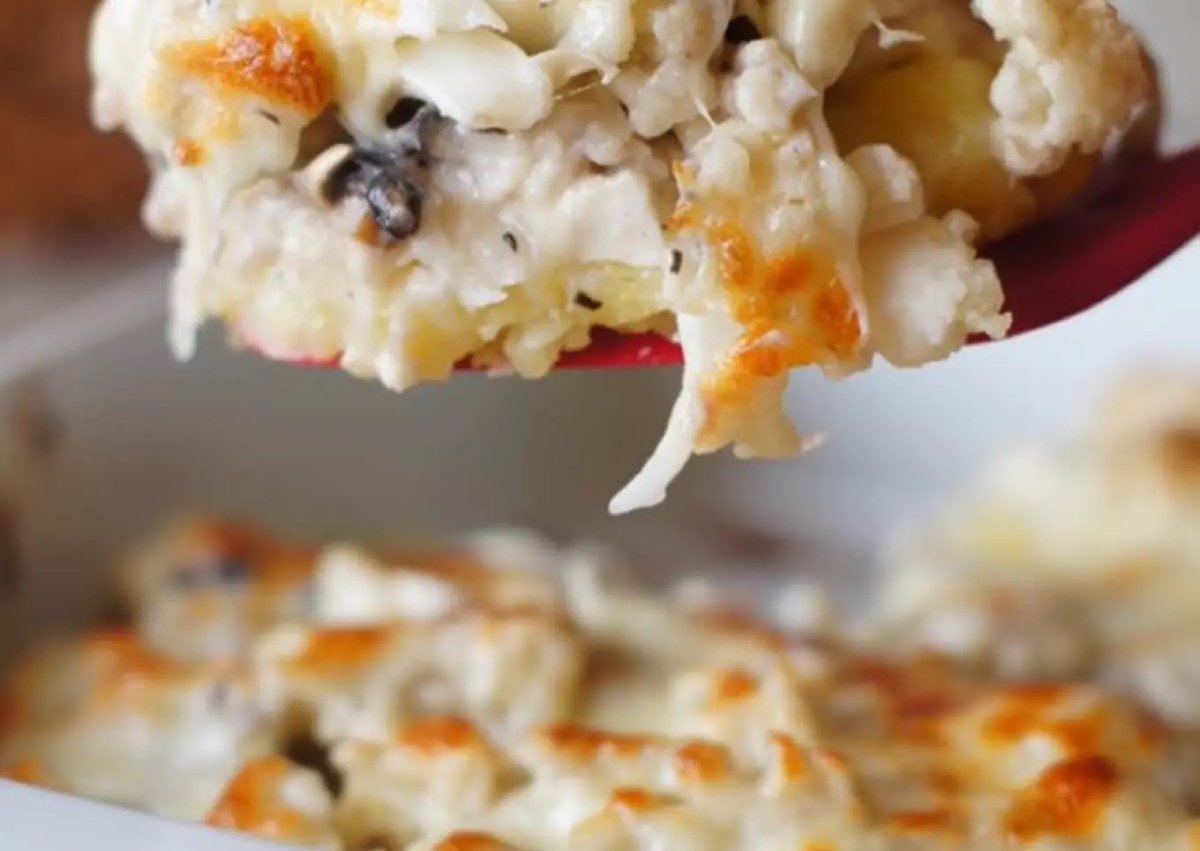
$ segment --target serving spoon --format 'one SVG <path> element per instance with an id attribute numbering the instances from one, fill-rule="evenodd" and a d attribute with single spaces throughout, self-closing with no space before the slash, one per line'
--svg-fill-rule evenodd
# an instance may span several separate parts
<path id="1" fill-rule="evenodd" d="M 1067 213 L 1054 217 L 985 248 L 983 254 L 995 262 L 1005 293 L 1005 309 L 1011 313 L 1014 321 L 1006 339 L 1062 321 L 1097 304 L 1129 286 L 1200 233 L 1200 146 L 1168 157 L 1147 158 L 1131 163 L 1119 179 Z M 684 360 L 678 343 L 653 333 L 623 334 L 598 327 L 586 348 L 562 354 L 554 368 L 629 368 L 679 364 Z M 338 359 L 289 359 L 292 364 L 314 367 L 335 366 Z M 973 344 L 992 342 L 981 336 L 968 341 Z M 469 371 L 474 367 L 464 362 L 457 369 Z"/>

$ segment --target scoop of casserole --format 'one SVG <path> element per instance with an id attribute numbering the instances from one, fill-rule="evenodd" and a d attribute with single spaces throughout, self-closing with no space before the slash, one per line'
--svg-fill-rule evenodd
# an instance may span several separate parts
<path id="1" fill-rule="evenodd" d="M 1137 42 L 1104 0 L 614 0 L 506 0 L 299 2 L 292 0 L 105 0 L 93 28 L 94 114 L 102 127 L 123 127 L 149 155 L 156 176 L 144 213 L 152 230 L 183 242 L 175 284 L 172 338 L 180 356 L 191 353 L 195 328 L 211 317 L 225 321 L 236 339 L 280 360 L 338 360 L 347 371 L 399 389 L 445 377 L 461 362 L 537 378 L 565 351 L 585 347 L 595 327 L 676 336 L 686 359 L 681 392 L 662 440 L 645 467 L 612 502 L 614 512 L 655 504 L 691 454 L 732 446 L 740 456 L 792 455 L 809 445 L 784 414 L 780 401 L 790 368 L 815 365 L 836 377 L 867 367 L 877 354 L 898 365 L 917 365 L 948 356 L 972 334 L 1004 335 L 1001 282 L 976 247 L 1058 208 L 1086 185 L 1100 157 L 1139 116 L 1153 89 Z"/>

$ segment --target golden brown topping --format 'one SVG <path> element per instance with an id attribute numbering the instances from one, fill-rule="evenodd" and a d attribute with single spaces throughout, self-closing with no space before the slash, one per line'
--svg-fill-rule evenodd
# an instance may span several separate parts
<path id="1" fill-rule="evenodd" d="M 123 627 L 112 627 L 93 632 L 84 640 L 84 653 L 99 670 L 101 678 L 114 685 L 119 681 L 166 675 L 173 668 L 168 660 L 150 650 L 131 628 Z"/>
<path id="2" fill-rule="evenodd" d="M 939 726 L 942 719 L 964 704 L 967 697 L 958 683 L 948 676 L 948 669 L 943 660 L 931 656 L 917 659 L 903 666 L 868 656 L 862 656 L 855 659 L 847 672 L 848 681 L 869 684 L 881 698 L 897 734 L 908 740 L 933 743 L 940 737 Z"/>
<path id="3" fill-rule="evenodd" d="M 1078 755 L 1093 753 L 1099 750 L 1101 737 L 1105 722 L 1105 715 L 1099 708 L 1080 717 L 1049 722 L 1042 727 L 1041 731 L 1055 738 L 1068 753 Z"/>
<path id="4" fill-rule="evenodd" d="M 289 666 L 292 670 L 325 675 L 333 674 L 345 667 L 360 665 L 372 660 L 381 650 L 389 635 L 389 629 L 381 627 L 328 629 L 314 632 L 310 635 L 305 650 L 289 661 Z"/>
<path id="5" fill-rule="evenodd" d="M 757 336 L 778 325 L 786 325 L 789 320 L 804 319 L 795 311 L 808 296 L 825 294 L 827 285 L 841 286 L 812 250 L 800 249 L 774 257 L 761 257 L 750 236 L 736 219 L 715 218 L 706 220 L 703 225 L 708 239 L 717 250 L 723 283 L 735 316 L 742 325 L 754 326 L 743 339 L 742 347 L 748 347 Z M 833 324 L 814 329 L 825 334 L 815 339 L 796 340 L 794 356 L 806 359 L 816 357 L 818 348 L 829 347 L 836 357 L 848 357 L 858 344 L 859 330 L 857 318 L 833 310 L 835 302 L 822 302 L 819 310 L 814 304 L 808 315 L 829 320 Z"/>
<path id="6" fill-rule="evenodd" d="M 781 733 L 774 732 L 769 735 L 773 759 L 779 768 L 781 779 L 791 782 L 798 781 L 804 777 L 807 767 L 807 760 L 804 752 L 792 738 Z"/>
<path id="7" fill-rule="evenodd" d="M 403 745 L 428 754 L 433 754 L 477 746 L 482 741 L 474 726 L 466 720 L 456 717 L 435 717 L 421 720 L 405 728 L 398 736 L 398 742 Z"/>
<path id="8" fill-rule="evenodd" d="M 185 73 L 197 76 L 216 86 L 236 92 L 253 94 L 275 104 L 289 107 L 307 115 L 316 115 L 331 101 L 334 83 L 330 64 L 317 33 L 305 18 L 298 16 L 276 18 L 255 18 L 242 23 L 213 40 L 186 43 L 172 46 L 165 51 L 164 57 L 168 63 Z"/>
<path id="9" fill-rule="evenodd" d="M 610 804 L 613 808 L 630 812 L 644 812 L 668 804 L 668 799 L 644 789 L 631 787 L 618 787 L 611 793 Z"/>
<path id="10" fill-rule="evenodd" d="M 363 215 L 353 233 L 353 238 L 358 242 L 374 248 L 382 247 L 385 243 L 384 235 L 371 215 Z"/>
<path id="11" fill-rule="evenodd" d="M 1059 686 L 1024 686 L 1008 690 L 1001 708 L 983 724 L 982 734 L 987 740 L 1001 744 L 1009 744 L 1034 734 L 1042 734 L 1054 739 L 1069 754 L 1078 756 L 1094 753 L 1098 750 L 1105 720 L 1103 711 L 1097 708 L 1078 716 L 1065 718 L 1051 718 L 1045 713 L 1060 701 L 1065 691 Z"/>
<path id="12" fill-rule="evenodd" d="M 477 832 L 459 832 L 446 837 L 434 847 L 433 851 L 504 851 L 507 847 L 503 842 L 488 834 Z"/>
<path id="13" fill-rule="evenodd" d="M 289 765 L 283 757 L 271 756 L 248 762 L 228 785 L 206 819 L 208 825 L 221 828 L 255 833 L 268 838 L 287 839 L 295 837 L 301 829 L 301 815 L 295 811 L 275 802 L 272 795 L 273 787 L 286 777 Z"/>
<path id="14" fill-rule="evenodd" d="M 202 145 L 194 139 L 185 137 L 177 141 L 174 148 L 174 158 L 177 163 L 185 167 L 194 167 L 202 164 L 206 157 L 206 152 Z"/>
<path id="15" fill-rule="evenodd" d="M 1015 838 L 1026 841 L 1049 835 L 1073 838 L 1088 838 L 1098 829 L 1107 805 L 1115 792 L 1119 778 L 1117 770 L 1110 760 L 1099 755 L 1059 762 L 1045 771 L 1034 784 L 1024 790 L 1005 818 L 1005 830 Z"/>
<path id="16" fill-rule="evenodd" d="M 32 758 L 24 758 L 6 766 L 0 767 L 0 778 L 29 785 L 44 785 L 46 781 L 46 776 L 44 768 L 41 763 Z"/>
<path id="17" fill-rule="evenodd" d="M 953 813 L 943 808 L 904 811 L 893 814 L 889 820 L 889 826 L 897 831 L 909 833 L 934 833 L 947 832 L 955 828 L 957 823 Z"/>
<path id="18" fill-rule="evenodd" d="M 1031 706 L 1049 707 L 1061 701 L 1070 693 L 1072 686 L 1061 683 L 1026 683 L 1006 686 L 1005 691 L 1006 696 L 1010 699 L 1024 702 Z"/>
<path id="19" fill-rule="evenodd" d="M 603 752 L 610 751 L 624 757 L 637 756 L 655 743 L 650 737 L 602 732 L 569 724 L 556 724 L 543 728 L 540 735 L 556 749 L 578 759 L 594 759 Z"/>
<path id="20" fill-rule="evenodd" d="M 715 210 L 702 210 L 694 203 L 684 202 L 667 223 L 668 232 L 700 231 L 716 256 L 730 313 L 745 329 L 719 373 L 705 384 L 704 397 L 711 411 L 742 408 L 757 380 L 777 376 L 797 366 L 849 360 L 858 350 L 862 339 L 861 320 L 850 296 L 829 259 L 811 249 L 803 248 L 764 258 L 733 204 L 718 202 Z M 704 432 L 710 436 L 721 431 L 721 425 L 710 418 Z"/>
<path id="21" fill-rule="evenodd" d="M 738 701 L 750 696 L 757 691 L 758 684 L 754 677 L 739 668 L 718 673 L 713 690 L 712 703 L 716 705 Z"/>
<path id="22" fill-rule="evenodd" d="M 296 545 L 281 541 L 257 530 L 222 521 L 206 519 L 186 525 L 180 533 L 179 547 L 182 560 L 188 562 L 222 564 L 236 563 L 258 580 L 272 584 L 288 584 L 305 579 L 312 574 L 318 551 L 312 547 Z"/>
<path id="23" fill-rule="evenodd" d="M 816 750 L 815 756 L 820 762 L 827 767 L 843 773 L 850 771 L 850 762 L 847 756 L 838 750 L 827 748 Z"/>
<path id="24" fill-rule="evenodd" d="M 956 797 L 962 789 L 962 781 L 950 771 L 939 769 L 935 769 L 929 773 L 926 779 L 934 793 L 940 796 L 948 798 Z"/>
<path id="25" fill-rule="evenodd" d="M 731 771 L 729 755 L 722 747 L 702 741 L 694 741 L 683 745 L 675 753 L 674 766 L 677 776 L 684 781 L 709 782 L 730 776 Z"/>

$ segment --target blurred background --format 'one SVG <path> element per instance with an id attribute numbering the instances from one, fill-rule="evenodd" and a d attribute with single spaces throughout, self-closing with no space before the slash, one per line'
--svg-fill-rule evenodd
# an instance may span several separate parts
<path id="1" fill-rule="evenodd" d="M 32 0 L 4 0 L 0 5 L 0 335 L 12 330 L 95 288 L 87 268 L 133 261 L 166 251 L 141 232 L 138 211 L 146 185 L 146 170 L 140 155 L 125 138 L 95 132 L 89 118 L 88 31 L 95 0 L 58 0 L 49 6 Z"/>
<path id="2" fill-rule="evenodd" d="M 88 116 L 87 32 L 94 0 L 56 0 L 51 14 L 45 4 L 30 0 L 5 0 L 0 17 L 0 49 L 4 80 L 0 103 L 0 154 L 4 191 L 0 198 L 0 226 L 14 238 L 33 238 L 54 233 L 72 241 L 127 236 L 136 225 L 136 213 L 145 182 L 141 159 L 125 141 L 93 133 Z"/>

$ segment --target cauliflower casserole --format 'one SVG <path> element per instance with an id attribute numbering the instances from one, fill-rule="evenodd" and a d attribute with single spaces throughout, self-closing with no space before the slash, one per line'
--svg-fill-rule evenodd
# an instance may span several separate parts
<path id="1" fill-rule="evenodd" d="M 196 328 L 210 317 L 225 321 L 235 339 L 277 359 L 331 362 L 397 389 L 445 377 L 460 363 L 533 377 L 546 374 L 563 352 L 584 348 L 594 328 L 657 333 L 679 340 L 686 362 L 679 397 L 657 451 L 611 506 L 617 512 L 655 503 L 691 454 L 732 445 L 740 455 L 774 458 L 806 447 L 780 406 L 788 369 L 815 365 L 836 376 L 867 367 L 877 353 L 895 364 L 916 365 L 947 356 L 973 334 L 1002 337 L 1008 324 L 1000 283 L 977 247 L 1058 208 L 1082 189 L 1102 156 L 1138 116 L 1153 92 L 1138 44 L 1104 0 L 225 0 L 103 0 L 93 31 L 94 114 L 103 128 L 123 127 L 147 153 L 155 176 L 144 214 L 152 230 L 183 242 L 174 288 L 172 341 L 181 357 L 190 354 Z"/>
<path id="2" fill-rule="evenodd" d="M 557 546 L 518 531 L 479 533 L 446 550 L 370 552 L 355 546 L 300 547 L 209 518 L 183 519 L 128 555 L 119 576 L 124 618 L 89 634 L 37 647 L 15 665 L 0 691 L 0 776 L 329 851 L 456 851 L 592 849 L 611 851 L 1017 851 L 1197 851 L 1200 847 L 1200 619 L 1196 612 L 1200 385 L 1168 378 L 1135 381 L 1094 434 L 1057 453 L 1029 450 L 1003 463 L 976 492 L 885 556 L 885 579 L 875 604 L 849 618 L 829 617 L 806 588 L 777 588 L 772 613 L 732 609 L 725 594 L 696 595 L 691 585 L 654 597 L 620 580 L 620 563 L 597 546 Z"/>
<path id="3" fill-rule="evenodd" d="M 946 655 L 975 670 L 1007 677 L 1038 678 L 1090 677 L 1132 694 L 1176 725 L 1200 725 L 1200 385 L 1188 374 L 1137 375 L 1119 386 L 1104 403 L 1090 430 L 1065 447 L 1026 446 L 998 458 L 980 482 L 947 507 L 932 524 L 904 536 L 888 555 L 876 620 L 879 640 Z"/>

